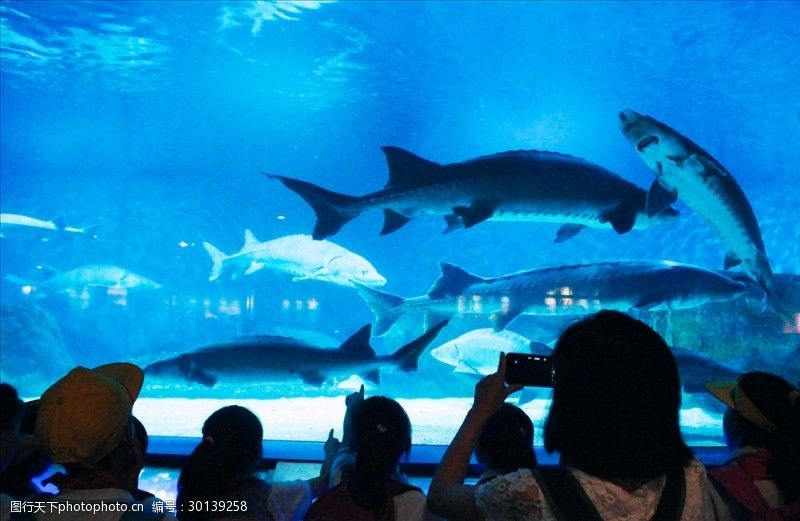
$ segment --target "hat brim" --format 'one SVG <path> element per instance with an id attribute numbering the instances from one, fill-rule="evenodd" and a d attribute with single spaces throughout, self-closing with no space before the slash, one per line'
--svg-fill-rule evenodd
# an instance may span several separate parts
<path id="1" fill-rule="evenodd" d="M 730 381 L 712 381 L 704 383 L 708 392 L 731 408 L 736 409 L 732 394 L 733 389 L 737 386 L 736 382 Z"/>
<path id="2" fill-rule="evenodd" d="M 137 399 L 143 385 L 144 375 L 143 371 L 137 366 L 131 363 L 123 362 L 102 365 L 93 369 L 95 371 L 111 378 L 118 382 L 126 388 L 131 398 L 131 404 Z"/>

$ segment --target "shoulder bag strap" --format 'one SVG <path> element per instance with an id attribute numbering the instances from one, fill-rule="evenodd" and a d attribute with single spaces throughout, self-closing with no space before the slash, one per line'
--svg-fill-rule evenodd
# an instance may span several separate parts
<path id="1" fill-rule="evenodd" d="M 654 515 L 650 521 L 679 521 L 681 518 L 685 501 L 685 476 L 683 467 L 677 467 L 667 472 L 665 484 Z"/>
<path id="2" fill-rule="evenodd" d="M 538 477 L 537 481 L 541 484 L 542 490 L 556 517 L 560 521 L 582 520 L 589 521 L 603 521 L 590 499 L 586 495 L 580 484 L 568 469 L 562 468 L 553 468 L 539 469 L 534 475 Z"/>

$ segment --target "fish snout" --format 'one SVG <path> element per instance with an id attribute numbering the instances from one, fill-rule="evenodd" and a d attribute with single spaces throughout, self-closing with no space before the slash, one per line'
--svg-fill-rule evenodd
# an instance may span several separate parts
<path id="1" fill-rule="evenodd" d="M 627 132 L 632 125 L 641 117 L 639 114 L 634 111 L 627 109 L 620 111 L 618 115 L 620 125 L 623 131 Z"/>

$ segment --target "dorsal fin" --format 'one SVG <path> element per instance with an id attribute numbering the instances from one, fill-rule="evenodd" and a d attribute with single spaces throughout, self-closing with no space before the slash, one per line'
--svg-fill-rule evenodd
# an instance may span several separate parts
<path id="1" fill-rule="evenodd" d="M 372 325 L 368 324 L 361 328 L 352 335 L 339 346 L 339 349 L 350 355 L 365 358 L 375 358 L 375 352 L 368 341 L 370 341 Z"/>
<path id="2" fill-rule="evenodd" d="M 420 157 L 408 151 L 398 147 L 390 146 L 384 146 L 382 149 L 385 155 L 389 171 L 389 178 L 384 188 L 406 188 L 415 186 L 430 180 L 430 178 L 438 176 L 442 170 L 442 165 Z"/>
<path id="3" fill-rule="evenodd" d="M 477 283 L 484 282 L 486 279 L 472 274 L 459 267 L 449 263 L 441 262 L 440 265 L 441 274 L 428 291 L 428 296 L 432 299 L 437 299 L 446 297 L 459 295 L 468 287 Z"/>
<path id="4" fill-rule="evenodd" d="M 244 234 L 244 241 L 243 250 L 254 246 L 260 242 L 256 237 L 253 232 L 249 229 L 245 229 Z"/>

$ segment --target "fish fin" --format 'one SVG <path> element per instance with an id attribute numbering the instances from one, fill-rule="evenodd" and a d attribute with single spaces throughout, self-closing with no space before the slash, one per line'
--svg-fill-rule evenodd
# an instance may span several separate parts
<path id="1" fill-rule="evenodd" d="M 308 182 L 277 175 L 265 174 L 269 178 L 278 180 L 288 188 L 296 193 L 310 205 L 315 213 L 317 220 L 312 235 L 313 239 L 318 240 L 334 235 L 346 224 L 359 215 L 362 211 L 351 209 L 353 205 L 360 198 L 330 191 Z"/>
<path id="2" fill-rule="evenodd" d="M 670 207 L 678 198 L 678 194 L 677 190 L 669 190 L 660 184 L 659 180 L 655 178 L 647 194 L 646 205 L 646 209 L 648 217 L 652 217 L 656 215 L 666 208 Z"/>
<path id="3" fill-rule="evenodd" d="M 632 229 L 635 223 L 636 215 L 636 211 L 626 202 L 622 202 L 613 209 L 603 214 L 600 219 L 600 222 L 610 222 L 613 228 L 617 233 L 622 234 L 626 233 Z"/>
<path id="4" fill-rule="evenodd" d="M 563 224 L 558 230 L 554 242 L 559 243 L 563 242 L 575 236 L 588 226 L 585 225 L 577 224 Z"/>
<path id="5" fill-rule="evenodd" d="M 464 224 L 462 219 L 458 216 L 454 214 L 448 214 L 444 216 L 446 226 L 442 233 L 449 233 L 456 230 L 464 228 Z"/>
<path id="6" fill-rule="evenodd" d="M 53 223 L 57 230 L 61 231 L 62 230 L 66 227 L 66 223 L 64 217 L 62 216 L 58 216 L 50 220 L 50 222 Z"/>
<path id="7" fill-rule="evenodd" d="M 659 305 L 664 303 L 664 299 L 662 296 L 654 294 L 645 294 L 639 299 L 633 307 L 633 309 L 640 310 L 648 310 L 658 306 Z"/>
<path id="8" fill-rule="evenodd" d="M 544 355 L 548 355 L 552 354 L 553 349 L 546 344 L 540 342 L 530 341 L 530 350 L 531 354 Z"/>
<path id="9" fill-rule="evenodd" d="M 212 268 L 208 280 L 211 281 L 217 280 L 220 276 L 223 268 L 223 264 L 228 256 L 210 243 L 204 241 L 202 244 L 205 249 L 211 258 L 212 262 Z"/>
<path id="10" fill-rule="evenodd" d="M 370 346 L 370 341 L 372 326 L 371 324 L 366 324 L 344 341 L 339 347 L 340 350 L 350 355 L 362 358 L 375 358 L 375 350 Z"/>
<path id="11" fill-rule="evenodd" d="M 264 268 L 265 267 L 265 263 L 260 262 L 256 261 L 252 261 L 246 270 L 245 269 L 244 275 L 249 275 L 258 271 Z"/>
<path id="12" fill-rule="evenodd" d="M 399 369 L 405 372 L 416 371 L 418 367 L 418 361 L 420 356 L 431 342 L 432 342 L 443 328 L 448 324 L 448 320 L 443 320 L 429 329 L 419 337 L 399 349 L 388 357 L 398 364 Z"/>
<path id="13" fill-rule="evenodd" d="M 380 235 L 387 235 L 401 228 L 412 219 L 400 213 L 390 209 L 384 209 L 384 223 L 380 233 Z"/>
<path id="14" fill-rule="evenodd" d="M 511 308 L 506 312 L 498 312 L 492 315 L 493 327 L 495 331 L 499 331 L 505 328 L 511 322 L 521 314 L 522 310 L 523 309 Z"/>
<path id="15" fill-rule="evenodd" d="M 724 267 L 723 269 L 727 270 L 740 264 L 741 264 L 742 260 L 737 257 L 734 253 L 728 252 L 725 257 L 724 262 Z"/>
<path id="16" fill-rule="evenodd" d="M 217 383 L 217 378 L 206 371 L 200 368 L 192 366 L 186 375 L 187 381 L 198 383 L 203 385 L 207 387 L 212 387 Z"/>
<path id="17" fill-rule="evenodd" d="M 453 208 L 453 213 L 461 219 L 465 228 L 469 228 L 478 224 L 492 217 L 494 210 L 492 206 L 478 202 L 474 202 L 471 206 L 458 206 Z"/>
<path id="18" fill-rule="evenodd" d="M 453 372 L 457 373 L 470 374 L 481 374 L 473 369 L 473 368 L 462 362 L 463 363 L 459 363 L 454 369 Z"/>
<path id="19" fill-rule="evenodd" d="M 375 317 L 374 332 L 375 336 L 380 336 L 386 333 L 403 314 L 402 305 L 405 300 L 401 297 L 371 288 L 353 280 L 352 282 L 358 293 L 372 311 Z"/>
<path id="20" fill-rule="evenodd" d="M 380 380 L 380 373 L 379 369 L 375 369 L 370 371 L 363 375 L 363 378 L 366 380 L 376 384 L 376 385 L 380 385 L 381 381 Z"/>
<path id="21" fill-rule="evenodd" d="M 244 234 L 244 243 L 242 249 L 242 251 L 253 247 L 259 244 L 260 242 L 256 237 L 253 232 L 249 229 L 245 229 Z"/>
<path id="22" fill-rule="evenodd" d="M 457 296 L 465 289 L 474 284 L 487 281 L 486 279 L 472 274 L 455 265 L 443 262 L 440 265 L 441 275 L 433 284 L 428 292 L 428 296 L 432 299 L 437 299 L 449 296 Z"/>
<path id="23" fill-rule="evenodd" d="M 385 155 L 389 171 L 389 178 L 385 186 L 386 189 L 395 189 L 412 187 L 429 182 L 431 177 L 439 177 L 443 169 L 441 165 L 418 156 L 408 151 L 398 147 L 390 146 L 384 146 L 382 149 Z"/>
<path id="24" fill-rule="evenodd" d="M 299 375 L 304 383 L 311 385 L 320 386 L 324 383 L 326 379 L 324 375 L 317 371 L 308 371 L 302 372 Z"/>

